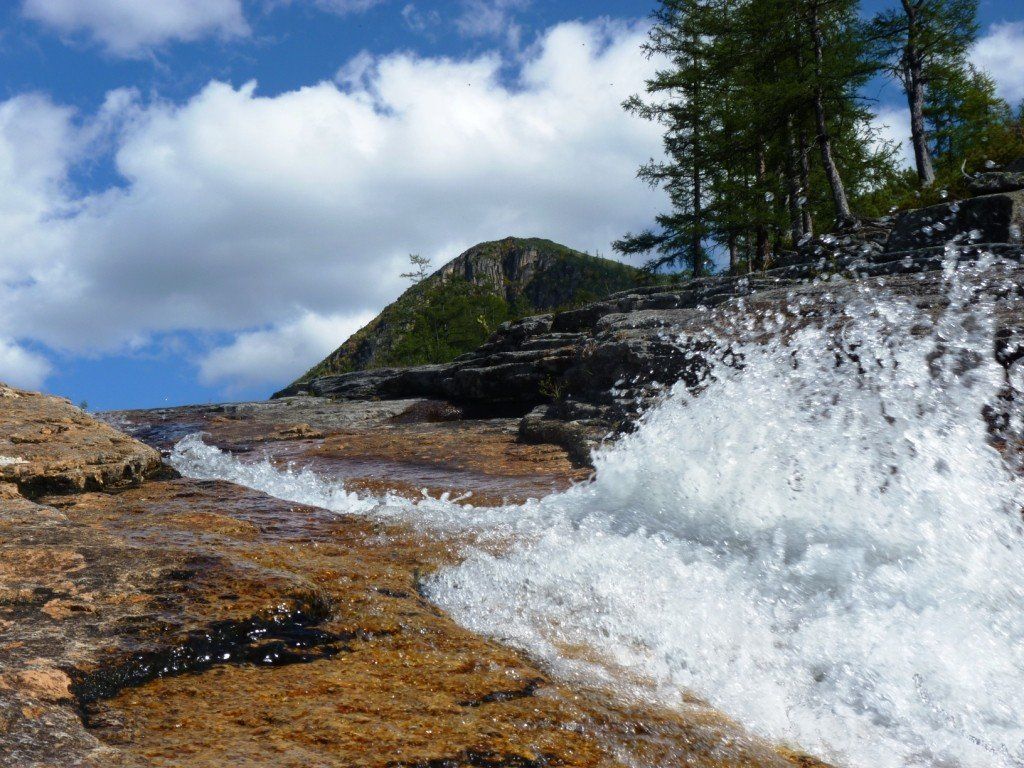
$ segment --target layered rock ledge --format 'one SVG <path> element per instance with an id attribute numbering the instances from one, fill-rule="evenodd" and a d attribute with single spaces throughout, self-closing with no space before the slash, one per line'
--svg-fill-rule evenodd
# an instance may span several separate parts
<path id="1" fill-rule="evenodd" d="M 853 231 L 810 239 L 761 272 L 744 275 L 707 277 L 674 285 L 658 284 L 618 293 L 575 310 L 531 317 L 504 325 L 486 344 L 449 364 L 372 370 L 317 378 L 277 393 L 276 398 L 311 396 L 350 401 L 421 397 L 441 399 L 475 411 L 520 413 L 520 440 L 532 443 L 555 443 L 566 448 L 576 463 L 586 466 L 596 445 L 631 428 L 668 385 L 681 380 L 696 383 L 704 370 L 701 338 L 727 331 L 730 316 L 780 313 L 820 318 L 865 290 L 907 298 L 923 308 L 941 309 L 947 302 L 947 269 L 988 259 L 1000 264 L 991 274 L 1005 289 L 998 303 L 1002 338 L 1016 337 L 1022 325 L 1019 303 L 1024 257 L 1024 191 L 1012 191 L 908 212 L 893 220 L 869 221 Z"/>

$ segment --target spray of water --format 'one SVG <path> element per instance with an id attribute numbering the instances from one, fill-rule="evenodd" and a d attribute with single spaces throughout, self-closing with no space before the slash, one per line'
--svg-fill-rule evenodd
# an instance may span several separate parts
<path id="1" fill-rule="evenodd" d="M 359 499 L 337 484 L 308 473 L 243 463 L 190 437 L 178 445 L 173 462 L 188 475 L 229 479 L 286 498 L 350 513 L 389 515 L 432 526 L 492 531 L 517 543 L 498 555 L 471 549 L 462 564 L 440 573 L 429 586 L 430 596 L 462 624 L 529 650 L 562 674 L 599 678 L 627 695 L 644 695 L 673 706 L 683 691 L 696 692 L 755 731 L 845 764 L 860 766 L 1024 766 L 1024 541 L 1021 530 L 1022 484 L 993 446 L 982 413 L 1006 384 L 1005 372 L 993 359 L 992 311 L 963 287 L 938 321 L 900 299 L 867 297 L 850 301 L 833 321 L 804 327 L 766 344 L 731 343 L 743 366 L 718 368 L 698 396 L 678 385 L 636 432 L 596 456 L 596 481 L 521 507 L 484 511 L 435 500 Z M 584 658 L 565 649 L 593 648 Z"/>

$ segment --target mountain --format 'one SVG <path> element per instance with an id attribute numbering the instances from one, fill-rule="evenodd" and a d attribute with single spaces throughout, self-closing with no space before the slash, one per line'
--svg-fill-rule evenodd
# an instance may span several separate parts
<path id="1" fill-rule="evenodd" d="M 324 360 L 317 364 L 291 386 L 321 376 L 370 369 L 448 362 L 482 344 L 504 322 L 539 313 L 572 308 L 636 285 L 639 270 L 618 262 L 585 254 L 546 239 L 507 238 L 474 246 L 408 290 Z"/>

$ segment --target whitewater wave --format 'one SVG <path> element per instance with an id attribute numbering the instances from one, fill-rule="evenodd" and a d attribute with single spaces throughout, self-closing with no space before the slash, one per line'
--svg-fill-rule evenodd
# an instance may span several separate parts
<path id="1" fill-rule="evenodd" d="M 500 554 L 472 548 L 461 565 L 442 571 L 427 586 L 430 597 L 463 625 L 529 650 L 561 674 L 599 679 L 623 691 L 677 705 L 683 691 L 695 692 L 757 733 L 854 766 L 1024 766 L 1024 543 L 1021 530 L 1022 485 L 992 444 L 983 412 L 1006 386 L 1005 372 L 993 359 L 992 310 L 972 297 L 970 311 L 955 305 L 935 321 L 909 303 L 885 297 L 852 301 L 829 327 L 807 326 L 770 345 L 730 345 L 743 366 L 718 370 L 698 396 L 678 385 L 636 432 L 596 455 L 596 481 L 523 506 L 476 510 L 441 499 L 365 498 L 311 472 L 243 462 L 191 437 L 178 444 L 172 461 L 185 475 L 232 480 L 289 500 L 349 513 L 379 515 L 452 530 L 472 528 L 516 542 Z M 592 648 L 585 661 L 567 648 Z"/>

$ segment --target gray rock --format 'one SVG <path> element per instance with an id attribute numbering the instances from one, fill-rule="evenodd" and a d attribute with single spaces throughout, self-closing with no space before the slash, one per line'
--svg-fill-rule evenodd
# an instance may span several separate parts
<path id="1" fill-rule="evenodd" d="M 701 388 L 710 367 L 708 329 L 720 337 L 735 332 L 727 319 L 736 311 L 770 317 L 785 313 L 794 324 L 825 315 L 863 290 L 863 279 L 872 278 L 874 285 L 911 298 L 922 308 L 940 308 L 945 302 L 943 268 L 949 264 L 974 262 L 983 254 L 995 254 L 1008 269 L 1006 294 L 1015 300 L 999 303 L 1009 314 L 1000 320 L 1005 331 L 1004 357 L 1012 357 L 1024 335 L 1024 323 L 1018 318 L 1021 288 L 1024 283 L 1024 245 L 1014 227 L 1024 208 L 1024 193 L 990 196 L 905 214 L 896 221 L 865 222 L 858 230 L 813 238 L 760 273 L 738 276 L 712 276 L 681 283 L 635 288 L 572 311 L 527 318 L 503 325 L 487 343 L 449 364 L 320 377 L 306 385 L 311 393 L 344 399 L 434 398 L 506 414 L 517 409 L 523 414 L 519 435 L 524 442 L 552 442 L 565 446 L 580 463 L 607 437 L 632 429 L 640 414 L 665 395 L 668 386 L 681 381 L 693 389 Z M 965 234 L 973 232 L 978 241 L 993 240 L 994 244 L 964 245 Z"/>
<path id="2" fill-rule="evenodd" d="M 985 172 L 976 174 L 969 181 L 969 190 L 976 195 L 985 195 L 1024 190 L 1024 170 L 1018 171 Z"/>
<path id="3" fill-rule="evenodd" d="M 888 240 L 885 250 L 890 253 L 943 245 L 950 243 L 1021 243 L 1024 224 L 1024 191 L 982 196 L 958 202 L 946 203 L 904 213 L 898 217 L 894 230 Z"/>
<path id="4" fill-rule="evenodd" d="M 320 377 L 307 382 L 293 384 L 275 394 L 274 399 L 299 395 L 309 395 L 339 399 L 362 400 L 378 399 L 383 385 L 401 371 L 400 369 L 375 369 L 331 376 Z"/>

